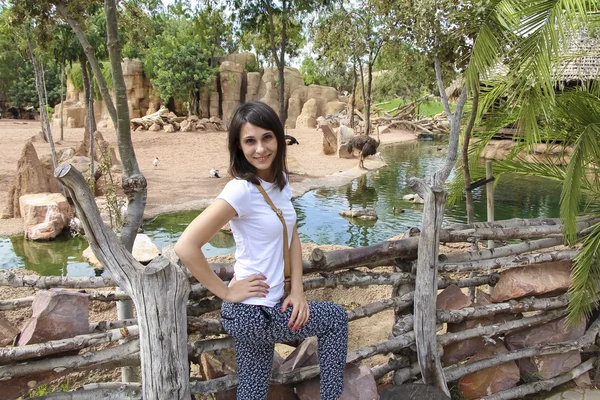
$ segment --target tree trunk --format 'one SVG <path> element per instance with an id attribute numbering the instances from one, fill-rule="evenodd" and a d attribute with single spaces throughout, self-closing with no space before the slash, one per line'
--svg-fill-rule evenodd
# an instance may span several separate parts
<path id="1" fill-rule="evenodd" d="M 107 85 L 104 79 L 100 65 L 95 55 L 95 51 L 87 39 L 81 27 L 77 21 L 71 17 L 65 5 L 59 1 L 54 3 L 56 8 L 69 24 L 75 33 L 80 43 L 94 73 L 103 99 L 116 131 L 118 128 L 117 113 Z"/>
<path id="2" fill-rule="evenodd" d="M 121 62 L 121 49 L 118 34 L 116 0 L 105 0 L 105 11 L 107 24 L 108 50 L 115 94 L 117 121 L 117 142 L 123 170 L 123 189 L 128 201 L 126 222 L 121 232 L 121 241 L 128 251 L 132 250 L 134 241 L 143 216 L 147 195 L 147 182 L 140 170 L 137 162 L 131 138 L 129 111 L 127 99 L 127 90 L 124 79 Z"/>
<path id="3" fill-rule="evenodd" d="M 358 79 L 356 68 L 356 59 L 354 60 L 353 71 L 353 86 L 352 90 L 351 107 L 351 111 L 349 116 L 350 120 L 350 124 L 349 127 L 354 128 L 354 116 L 356 100 L 356 99 L 357 77 Z"/>
<path id="4" fill-rule="evenodd" d="M 95 189 L 94 168 L 94 136 L 96 129 L 96 125 L 94 111 L 94 85 L 92 79 L 88 79 L 89 89 L 87 93 L 88 117 L 89 126 L 90 134 L 90 146 L 89 150 L 90 158 L 90 169 L 89 182 L 93 182 Z M 91 70 L 87 70 L 85 63 L 82 67 L 82 70 L 86 68 L 86 75 L 90 78 L 92 77 Z"/>
<path id="5" fill-rule="evenodd" d="M 362 63 L 360 59 L 357 59 L 358 61 L 359 70 L 360 74 L 360 79 L 362 92 L 363 106 L 363 112 L 364 110 L 364 106 L 366 105 L 365 98 L 365 89 L 364 74 L 363 67 Z"/>
<path id="6" fill-rule="evenodd" d="M 28 32 L 26 38 L 35 74 L 36 87 L 40 109 L 40 118 L 44 128 L 45 128 L 45 135 L 50 147 L 52 160 L 54 168 L 58 167 L 58 162 L 55 150 L 54 143 L 47 113 L 45 99 L 43 92 L 42 76 L 40 67 L 35 56 L 33 47 L 29 38 Z"/>
<path id="7" fill-rule="evenodd" d="M 143 398 L 149 400 L 168 399 L 190 399 L 189 378 L 189 369 L 187 349 L 187 331 L 186 308 L 190 287 L 188 278 L 182 267 L 177 266 L 161 256 L 153 259 L 146 267 L 137 262 L 111 229 L 103 223 L 93 197 L 81 174 L 69 165 L 63 165 L 55 171 L 55 175 L 68 189 L 74 201 L 88 240 L 96 257 L 104 265 L 118 285 L 133 299 L 137 309 L 140 340 L 140 355 L 142 375 Z M 111 3 L 114 7 L 114 0 L 106 0 Z M 111 18 L 107 18 L 109 26 Z"/>
<path id="8" fill-rule="evenodd" d="M 468 151 L 470 142 L 471 133 L 474 126 L 477 114 L 479 98 L 479 89 L 478 87 L 472 88 L 473 92 L 472 108 L 471 115 L 464 134 L 462 150 L 462 166 L 466 192 L 466 203 L 467 219 L 469 224 L 474 223 L 474 209 L 473 198 L 471 188 L 471 180 Z"/>
<path id="9" fill-rule="evenodd" d="M 60 97 L 61 101 L 60 110 L 60 140 L 63 141 L 64 139 L 64 134 L 63 113 L 64 91 L 64 82 L 65 70 L 64 63 L 62 63 L 61 66 L 61 78 Z"/>
<path id="10" fill-rule="evenodd" d="M 415 338 L 419 363 L 424 383 L 438 387 L 450 397 L 449 392 L 443 372 L 437 348 L 436 325 L 437 266 L 439 247 L 439 238 L 446 202 L 445 182 L 456 162 L 460 130 L 460 121 L 463 106 L 466 101 L 466 91 L 464 87 L 458 101 L 455 113 L 451 113 L 447 98 L 445 94 L 439 57 L 435 56 L 435 71 L 441 98 L 451 126 L 448 151 L 443 168 L 434 173 L 431 188 L 421 180 L 414 178 L 409 179 L 409 186 L 425 200 L 421 234 L 419 239 L 417 269 L 414 302 L 420 306 L 415 307 L 414 316 Z"/>
<path id="11" fill-rule="evenodd" d="M 269 22 L 270 44 L 272 53 L 272 57 L 275 61 L 278 70 L 279 98 L 279 117 L 283 127 L 285 126 L 287 117 L 287 111 L 285 100 L 285 78 L 284 74 L 285 62 L 285 56 L 287 40 L 286 23 L 286 12 L 287 4 L 286 0 L 283 0 L 282 5 L 282 9 L 281 22 L 282 24 L 280 53 L 278 57 L 275 41 L 275 27 L 273 17 L 273 11 L 271 3 L 271 0 L 264 0 L 268 11 Z"/>
<path id="12" fill-rule="evenodd" d="M 363 96 L 365 104 L 365 118 L 366 134 L 369 135 L 371 134 L 371 122 L 370 117 L 371 103 L 372 71 L 372 65 L 373 61 L 368 62 L 367 69 L 367 84 L 366 93 L 363 93 Z"/>

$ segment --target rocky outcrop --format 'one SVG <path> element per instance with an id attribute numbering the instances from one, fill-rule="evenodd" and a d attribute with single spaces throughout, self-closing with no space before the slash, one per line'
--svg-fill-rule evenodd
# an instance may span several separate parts
<path id="1" fill-rule="evenodd" d="M 30 344 L 41 343 L 51 340 L 55 340 L 62 339 L 89 333 L 89 321 L 88 317 L 89 303 L 88 295 L 70 291 L 60 290 L 43 290 L 36 293 L 32 306 L 32 318 L 26 322 L 21 332 L 18 343 L 19 346 Z"/>
<path id="2" fill-rule="evenodd" d="M 460 389 L 464 399 L 468 400 L 481 398 L 516 386 L 520 379 L 519 369 L 514 361 L 509 361 L 498 366 L 485 369 L 464 377 L 459 380 Z M 467 362 L 470 363 L 499 354 L 504 354 L 508 352 L 503 342 L 498 339 L 493 343 L 489 343 L 479 352 Z"/>
<path id="3" fill-rule="evenodd" d="M 137 234 L 133 245 L 132 254 L 135 259 L 144 265 L 148 263 L 153 259 L 161 254 L 157 247 L 146 234 Z M 82 256 L 89 261 L 88 262 L 96 267 L 101 268 L 103 267 L 92 251 L 91 247 L 89 247 L 84 250 Z"/>
<path id="4" fill-rule="evenodd" d="M 309 98 L 303 105 L 301 114 L 297 118 L 295 127 L 300 128 L 316 128 L 316 118 L 318 115 L 318 111 L 317 100 L 313 98 Z"/>
<path id="5" fill-rule="evenodd" d="M 241 104 L 242 84 L 244 68 L 240 65 L 229 61 L 225 61 L 220 66 L 219 71 L 221 83 L 221 95 L 222 117 L 228 124 L 233 114 L 240 104 Z"/>
<path id="6" fill-rule="evenodd" d="M 35 193 L 21 196 L 19 200 L 20 204 L 20 212 L 24 220 L 24 224 L 25 238 L 35 240 L 49 240 L 54 238 L 60 234 L 69 224 L 72 214 L 71 208 L 66 199 L 61 193 Z"/>
<path id="7" fill-rule="evenodd" d="M 502 302 L 506 300 L 535 295 L 541 295 L 545 294 L 550 295 L 564 292 L 569 288 L 570 282 L 570 273 L 572 261 L 568 260 L 561 261 L 542 263 L 525 267 L 511 269 L 501 272 L 499 281 L 492 290 L 491 300 L 494 302 Z"/>
<path id="8" fill-rule="evenodd" d="M 346 107 L 347 97 L 341 96 L 334 88 L 315 85 L 305 86 L 303 78 L 299 70 L 292 67 L 284 67 L 284 98 L 280 100 L 278 68 L 266 68 L 256 72 L 256 59 L 252 53 L 242 53 L 213 58 L 213 65 L 217 66 L 219 71 L 211 81 L 200 90 L 199 99 L 200 118 L 220 117 L 227 123 L 236 109 L 241 103 L 251 101 L 262 101 L 278 112 L 281 101 L 287 105 L 288 113 L 286 124 L 289 128 L 295 128 L 297 119 L 307 100 L 314 99 L 316 103 L 316 117 L 340 112 Z M 139 118 L 154 113 L 163 105 L 160 99 L 151 94 L 152 90 L 150 82 L 144 75 L 142 61 L 126 59 L 122 63 L 127 91 L 130 119 Z M 67 94 L 63 111 L 64 120 L 67 127 L 83 127 L 87 114 L 85 101 L 83 94 L 75 89 L 70 80 L 67 84 Z M 95 101 L 94 106 L 94 114 L 100 127 L 112 124 L 103 101 Z M 181 115 L 186 113 L 182 99 L 174 99 L 169 103 L 172 110 Z M 60 105 L 57 106 L 53 124 L 58 125 L 60 120 Z M 150 130 L 160 130 L 156 127 Z"/>
<path id="9" fill-rule="evenodd" d="M 582 320 L 575 324 L 571 325 L 567 322 L 566 316 L 557 320 L 538 326 L 508 334 L 505 339 L 508 349 L 515 350 L 526 348 L 530 348 L 540 344 L 550 344 L 569 341 L 580 338 L 585 332 L 585 320 Z M 577 351 L 572 351 L 561 354 L 556 354 L 537 356 L 527 358 L 519 359 L 518 363 L 522 376 L 525 381 L 550 379 L 566 372 L 574 368 L 581 363 L 581 354 Z"/>
<path id="10" fill-rule="evenodd" d="M 49 192 L 54 185 L 50 185 L 48 174 L 44 165 L 40 160 L 34 147 L 31 141 L 27 141 L 24 146 L 19 160 L 17 166 L 17 171 L 14 182 L 9 189 L 8 198 L 5 211 L 2 216 L 4 218 L 16 218 L 21 217 L 21 213 L 19 203 L 19 199 L 22 195 L 34 193 Z M 55 181 L 54 177 L 50 178 Z"/>

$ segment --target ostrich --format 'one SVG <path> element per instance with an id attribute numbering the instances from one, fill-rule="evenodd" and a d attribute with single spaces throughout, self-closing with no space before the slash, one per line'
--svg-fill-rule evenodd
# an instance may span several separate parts
<path id="1" fill-rule="evenodd" d="M 380 143 L 379 132 L 379 126 L 376 127 L 377 135 L 377 140 L 370 136 L 366 135 L 360 135 L 354 136 L 348 140 L 347 145 L 348 154 L 352 154 L 354 149 L 360 150 L 359 161 L 359 168 L 366 169 L 364 166 L 364 161 L 365 157 L 378 154 L 377 149 Z"/>

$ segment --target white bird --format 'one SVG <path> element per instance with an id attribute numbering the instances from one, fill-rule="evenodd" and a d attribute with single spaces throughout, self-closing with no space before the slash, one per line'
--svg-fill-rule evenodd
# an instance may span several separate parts
<path id="1" fill-rule="evenodd" d="M 153 161 L 153 163 L 154 167 L 158 167 L 159 162 L 159 158 L 157 157 L 155 157 Z"/>
<path id="2" fill-rule="evenodd" d="M 219 171 L 215 169 L 211 169 L 209 172 L 211 175 L 212 176 L 216 178 L 220 178 L 219 173 Z"/>

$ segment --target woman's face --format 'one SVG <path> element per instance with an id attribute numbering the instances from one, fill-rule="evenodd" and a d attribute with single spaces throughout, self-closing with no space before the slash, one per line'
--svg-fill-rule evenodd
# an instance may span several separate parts
<path id="1" fill-rule="evenodd" d="M 264 128 L 261 128 L 246 121 L 242 126 L 240 134 L 240 145 L 246 159 L 250 164 L 256 168 L 257 176 L 263 180 L 271 182 L 273 179 L 272 165 L 278 150 L 277 140 L 273 132 Z"/>

